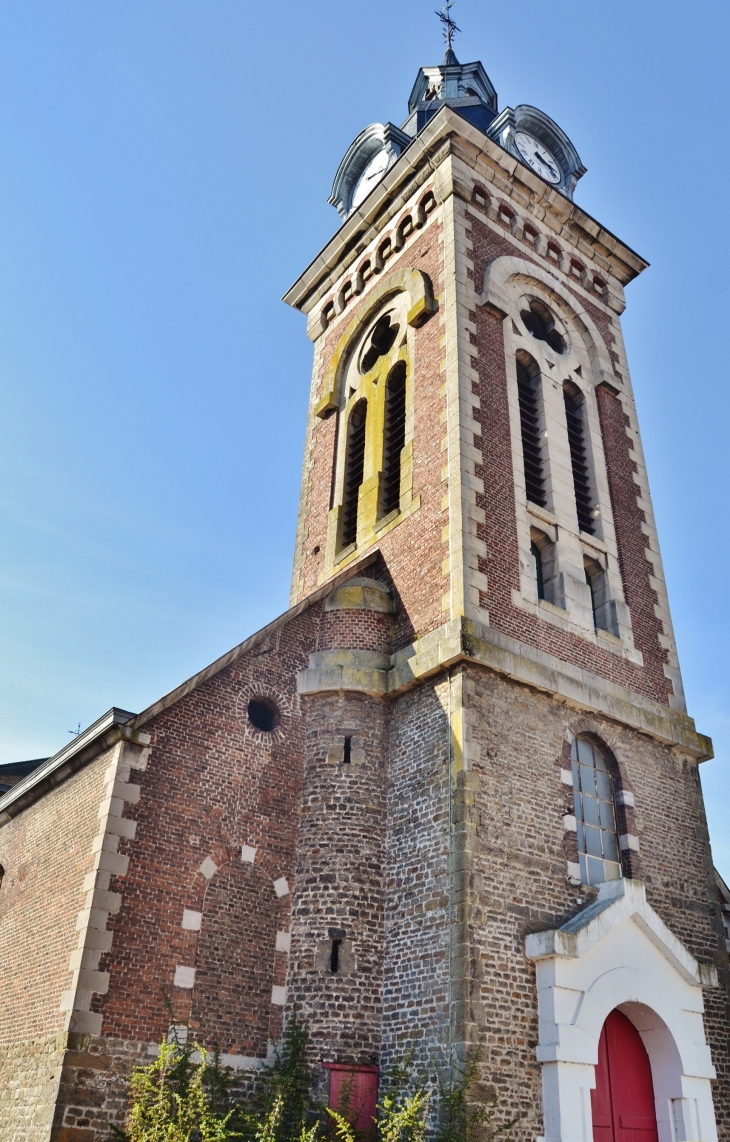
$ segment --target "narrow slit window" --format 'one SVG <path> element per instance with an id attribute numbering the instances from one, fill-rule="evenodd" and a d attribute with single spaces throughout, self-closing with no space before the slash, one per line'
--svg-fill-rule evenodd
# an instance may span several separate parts
<path id="1" fill-rule="evenodd" d="M 331 944 L 330 965 L 330 971 L 333 973 L 339 973 L 339 963 L 340 949 L 342 941 L 341 939 L 333 939 Z"/>
<path id="2" fill-rule="evenodd" d="M 352 739 L 349 735 L 344 738 L 343 757 L 343 764 L 351 764 L 351 751 Z"/>
<path id="3" fill-rule="evenodd" d="M 367 402 L 361 399 L 353 408 L 348 419 L 345 467 L 341 544 L 343 548 L 356 542 L 357 534 L 359 490 L 363 480 L 367 410 Z"/>
<path id="4" fill-rule="evenodd" d="M 584 424 L 585 404 L 581 397 L 574 394 L 564 387 L 564 401 L 578 522 L 580 530 L 593 535 L 595 530 L 593 503 L 589 475 L 589 464 L 585 439 L 585 428 Z"/>
<path id="5" fill-rule="evenodd" d="M 598 626 L 596 610 L 596 603 L 594 581 L 589 571 L 586 569 L 585 574 L 586 582 L 590 591 L 591 604 L 593 617 L 594 627 L 598 630 Z"/>
<path id="6" fill-rule="evenodd" d="M 380 516 L 385 516 L 400 507 L 401 463 L 401 454 L 405 441 L 406 419 L 406 364 L 401 361 L 396 364 L 389 374 L 386 385 L 383 465 Z"/>
<path id="7" fill-rule="evenodd" d="M 542 455 L 541 424 L 538 391 L 539 371 L 533 361 L 529 366 L 518 358 L 517 363 L 517 377 L 525 482 L 527 499 L 545 508 L 547 502 L 546 497 L 543 460 Z"/>
<path id="8" fill-rule="evenodd" d="M 531 552 L 534 560 L 536 577 L 538 600 L 545 600 L 543 569 L 542 554 L 536 543 L 532 541 L 531 546 Z"/>
<path id="9" fill-rule="evenodd" d="M 581 877 L 582 884 L 596 885 L 622 877 L 616 825 L 612 778 L 606 761 L 599 750 L 588 739 L 578 738 L 573 743 L 571 753 L 575 812 Z"/>

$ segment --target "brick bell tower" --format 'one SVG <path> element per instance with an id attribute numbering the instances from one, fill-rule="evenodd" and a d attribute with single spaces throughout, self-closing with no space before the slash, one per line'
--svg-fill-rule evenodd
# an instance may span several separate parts
<path id="1" fill-rule="evenodd" d="M 484 1072 L 509 1114 L 523 1113 L 520 1136 L 556 1139 L 622 1138 L 621 1114 L 664 1141 L 715 1138 L 715 1121 L 729 1128 L 727 963 L 697 769 L 712 749 L 687 714 L 622 331 L 624 289 L 648 264 L 572 200 L 584 167 L 564 130 L 534 106 L 503 107 L 481 63 L 460 64 L 450 46 L 442 65 L 419 70 L 402 126 L 371 124 L 356 137 L 337 170 L 330 199 L 343 220 L 338 231 L 284 297 L 306 315 L 314 360 L 291 599 L 293 607 L 337 579 L 324 605 L 319 641 L 297 683 L 306 723 L 305 771 L 287 996 L 309 1020 L 316 1049 L 331 1070 L 354 1065 L 367 1077 L 411 1047 L 419 1063 L 441 1073 L 481 1042 Z M 622 1064 L 607 1035 L 614 1024 L 635 1040 L 652 1073 L 643 1111 L 601 1103 Z"/>

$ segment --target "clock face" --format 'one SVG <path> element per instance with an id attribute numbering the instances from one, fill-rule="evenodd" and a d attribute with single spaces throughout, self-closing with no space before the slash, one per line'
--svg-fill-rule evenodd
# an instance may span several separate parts
<path id="1" fill-rule="evenodd" d="M 515 145 L 524 162 L 544 180 L 555 185 L 561 181 L 561 170 L 558 162 L 547 148 L 527 132 L 517 131 L 515 135 Z"/>
<path id="2" fill-rule="evenodd" d="M 390 163 L 391 155 L 384 149 L 380 149 L 369 162 L 356 184 L 351 203 L 351 209 L 355 208 L 366 198 L 369 193 L 380 180 L 386 172 Z"/>

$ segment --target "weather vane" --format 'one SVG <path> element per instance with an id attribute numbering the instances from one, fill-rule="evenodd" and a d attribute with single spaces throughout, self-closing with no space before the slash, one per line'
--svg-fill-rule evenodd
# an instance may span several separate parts
<path id="1" fill-rule="evenodd" d="M 451 10 L 457 0 L 447 0 L 443 7 L 435 13 L 443 25 L 443 33 L 447 48 L 447 52 L 452 49 L 452 39 L 455 33 L 458 33 L 460 30 L 451 17 Z"/>

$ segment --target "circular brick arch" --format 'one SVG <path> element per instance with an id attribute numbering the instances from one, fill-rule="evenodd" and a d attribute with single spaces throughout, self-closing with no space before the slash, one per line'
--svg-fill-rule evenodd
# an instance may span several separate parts
<path id="1" fill-rule="evenodd" d="M 287 739 L 287 720 L 301 713 L 297 693 L 290 693 L 266 680 L 256 677 L 255 660 L 248 664 L 249 668 L 247 672 L 240 670 L 238 674 L 239 686 L 236 705 L 236 716 L 240 718 L 244 733 L 262 743 L 284 743 Z M 248 716 L 248 705 L 251 700 L 268 701 L 276 706 L 279 716 L 278 724 L 270 731 L 259 730 L 252 724 Z M 271 653 L 277 653 L 277 648 L 272 646 Z"/>

